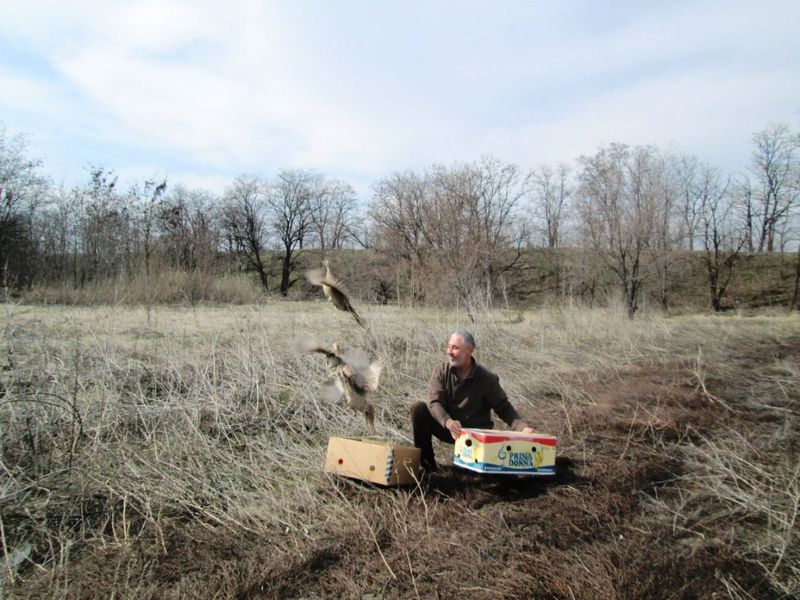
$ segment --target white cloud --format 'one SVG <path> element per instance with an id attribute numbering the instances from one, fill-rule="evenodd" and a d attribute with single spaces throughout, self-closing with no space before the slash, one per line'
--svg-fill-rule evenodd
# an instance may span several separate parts
<path id="1" fill-rule="evenodd" d="M 790 97 L 795 85 L 792 72 L 778 71 L 748 77 L 745 87 L 738 72 L 720 72 L 698 69 L 654 77 L 634 85 L 622 86 L 593 96 L 556 119 L 532 124 L 517 131 L 506 130 L 493 132 L 479 143 L 502 156 L 504 151 L 529 166 L 571 160 L 582 154 L 590 155 L 602 146 L 615 142 L 637 145 L 653 144 L 664 150 L 695 154 L 703 160 L 730 170 L 741 169 L 749 159 L 751 134 L 765 126 L 763 106 L 771 106 L 775 118 L 786 117 L 784 99 Z"/>
<path id="2" fill-rule="evenodd" d="M 163 171 L 218 185 L 222 173 L 259 172 L 267 175 L 283 165 L 376 178 L 406 167 L 476 158 L 487 153 L 528 166 L 546 160 L 569 160 L 609 142 L 651 143 L 734 161 L 730 148 L 737 145 L 745 154 L 752 131 L 797 109 L 799 47 L 794 30 L 800 14 L 795 2 L 676 2 L 659 7 L 637 3 L 465 3 L 449 1 L 398 6 L 353 1 L 285 3 L 140 0 L 128 2 L 78 0 L 68 3 L 33 0 L 0 6 L 0 36 L 40 58 L 52 71 L 28 73 L 0 64 L 0 86 L 15 93 L 0 98 L 2 111 L 38 118 L 50 130 L 60 130 L 82 160 L 102 164 L 104 158 L 87 156 L 114 147 L 113 159 L 128 157 L 130 169 L 145 169 L 163 159 Z"/>

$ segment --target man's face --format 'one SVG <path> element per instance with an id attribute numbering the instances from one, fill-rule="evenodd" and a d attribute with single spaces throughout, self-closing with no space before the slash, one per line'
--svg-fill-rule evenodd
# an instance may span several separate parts
<path id="1" fill-rule="evenodd" d="M 451 367 L 460 369 L 465 365 L 470 363 L 474 348 L 465 341 L 462 336 L 456 335 L 452 335 L 449 341 L 447 353 L 449 358 L 449 363 Z"/>

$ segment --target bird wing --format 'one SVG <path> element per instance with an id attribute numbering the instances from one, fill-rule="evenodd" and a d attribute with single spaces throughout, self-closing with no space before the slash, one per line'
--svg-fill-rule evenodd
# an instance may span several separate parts
<path id="1" fill-rule="evenodd" d="M 334 360 L 338 364 L 343 360 L 335 350 L 335 348 L 331 350 L 324 347 L 311 337 L 303 336 L 295 340 L 295 346 L 300 352 L 307 353 L 318 353 L 323 354 L 326 358 Z"/>
<path id="2" fill-rule="evenodd" d="M 344 363 L 342 367 L 342 372 L 347 378 L 357 393 L 362 394 L 375 391 L 378 387 L 383 366 L 382 361 L 370 362 L 369 357 L 363 349 L 359 348 L 344 350 L 341 356 Z"/>
<path id="3" fill-rule="evenodd" d="M 352 370 L 357 371 L 368 368 L 370 364 L 370 359 L 367 351 L 360 347 L 353 348 L 347 348 L 341 349 L 340 353 L 342 359 Z"/>
<path id="4" fill-rule="evenodd" d="M 313 269 L 305 271 L 305 277 L 311 284 L 316 285 L 322 285 L 325 279 L 325 271 L 320 268 Z"/>
<path id="5" fill-rule="evenodd" d="M 380 362 L 370 364 L 366 369 L 356 372 L 351 380 L 352 385 L 361 393 L 372 392 L 376 391 L 378 387 L 383 366 Z"/>
<path id="6" fill-rule="evenodd" d="M 339 309 L 351 313 L 358 324 L 362 327 L 367 328 L 363 320 L 352 305 L 347 294 L 343 288 L 333 285 L 329 283 L 325 283 L 322 289 L 329 288 L 325 290 L 332 303 Z"/>
<path id="7" fill-rule="evenodd" d="M 320 393 L 323 400 L 334 402 L 339 402 L 345 394 L 345 391 L 342 385 L 340 378 L 336 376 L 330 376 L 324 380 L 321 386 Z"/>
<path id="8" fill-rule="evenodd" d="M 364 397 L 361 393 L 356 393 L 349 380 L 344 376 L 343 369 L 347 365 L 342 365 L 343 368 L 329 377 L 323 382 L 321 390 L 321 397 L 325 400 L 333 402 L 340 402 L 343 398 L 347 406 L 354 410 L 364 413 L 368 425 L 374 429 L 374 408 Z"/>
<path id="9" fill-rule="evenodd" d="M 321 285 L 326 296 L 336 308 L 343 311 L 350 312 L 359 325 L 366 328 L 366 326 L 363 320 L 353 307 L 349 299 L 348 293 L 343 283 L 334 277 L 329 270 L 324 270 L 320 268 L 306 271 L 305 275 L 308 281 L 314 285 Z"/>
<path id="10" fill-rule="evenodd" d="M 326 286 L 333 289 L 339 294 L 347 298 L 347 291 L 343 283 L 337 279 L 331 274 L 323 269 L 319 268 L 305 271 L 305 277 L 311 284 L 321 286 Z"/>
<path id="11" fill-rule="evenodd" d="M 362 321 L 356 312 L 350 301 L 346 291 L 340 285 L 335 285 L 331 283 L 325 282 L 322 285 L 323 289 L 330 300 L 338 309 L 352 313 L 360 325 Z"/>

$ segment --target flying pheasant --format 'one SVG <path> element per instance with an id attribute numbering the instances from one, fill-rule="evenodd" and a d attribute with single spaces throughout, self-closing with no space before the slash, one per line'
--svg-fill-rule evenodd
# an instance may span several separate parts
<path id="1" fill-rule="evenodd" d="M 358 324 L 366 329 L 366 325 L 353 307 L 348 297 L 345 289 L 342 283 L 335 278 L 331 273 L 328 260 L 323 261 L 325 269 L 314 269 L 306 272 L 306 278 L 311 284 L 321 286 L 326 297 L 337 309 L 351 313 Z"/>
<path id="2" fill-rule="evenodd" d="M 335 403 L 344 399 L 347 406 L 356 411 L 364 413 L 366 421 L 370 428 L 374 430 L 374 408 L 366 399 L 366 395 L 370 392 L 374 392 L 378 387 L 382 366 L 380 361 L 370 362 L 366 352 L 360 349 L 342 351 L 335 342 L 329 350 L 308 340 L 301 342 L 301 347 L 304 351 L 324 354 L 329 375 L 322 385 L 322 397 Z"/>

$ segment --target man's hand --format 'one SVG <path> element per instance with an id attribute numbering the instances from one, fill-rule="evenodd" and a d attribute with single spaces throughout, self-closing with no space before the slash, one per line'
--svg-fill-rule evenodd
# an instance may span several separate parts
<path id="1" fill-rule="evenodd" d="M 454 440 L 458 438 L 461 432 L 461 426 L 460 421 L 451 419 L 447 419 L 445 423 L 446 427 L 450 432 Z"/>

